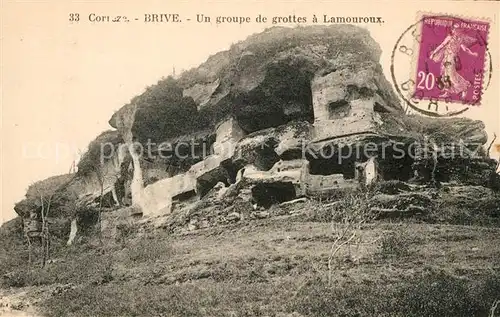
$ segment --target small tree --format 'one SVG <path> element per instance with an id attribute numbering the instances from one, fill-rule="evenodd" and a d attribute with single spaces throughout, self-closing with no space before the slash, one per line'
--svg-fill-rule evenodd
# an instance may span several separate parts
<path id="1" fill-rule="evenodd" d="M 498 299 L 494 301 L 490 309 L 490 313 L 489 317 L 494 317 L 496 316 L 495 311 L 496 313 L 496 310 L 500 304 L 500 299 L 499 301 Z"/>
<path id="2" fill-rule="evenodd" d="M 370 213 L 367 203 L 368 199 L 368 193 L 354 193 L 352 194 L 348 194 L 341 198 L 340 200 L 330 204 L 327 204 L 325 208 L 329 208 L 332 214 L 332 232 L 336 238 L 335 239 L 330 249 L 328 260 L 328 284 L 331 286 L 334 260 L 337 254 L 343 247 L 347 245 L 349 249 L 349 256 L 351 244 L 355 240 L 359 246 L 360 240 L 357 236 L 362 227 L 362 225 L 374 219 L 374 215 Z"/>
<path id="3" fill-rule="evenodd" d="M 32 245 L 30 237 L 28 233 L 25 229 L 25 236 L 27 241 L 28 247 L 28 263 L 30 267 L 32 263 Z"/>
<path id="4" fill-rule="evenodd" d="M 51 204 L 52 198 L 51 194 L 48 199 L 47 204 L 45 204 L 43 195 L 41 193 L 40 198 L 42 206 L 41 209 L 41 216 L 42 224 L 41 233 L 42 255 L 42 267 L 44 267 L 49 258 L 50 254 L 50 236 L 48 216 L 50 211 Z"/>
<path id="5" fill-rule="evenodd" d="M 99 165 L 94 168 L 94 171 L 97 177 L 99 183 L 100 189 L 99 205 L 98 210 L 98 219 L 99 239 L 102 244 L 102 237 L 101 233 L 102 225 L 102 208 L 104 193 L 104 180 L 105 174 L 104 176 L 102 165 L 102 161 Z"/>
<path id="6" fill-rule="evenodd" d="M 499 157 L 498 155 L 497 163 L 495 168 L 495 172 L 498 173 L 500 173 L 500 169 L 499 171 L 500 165 L 500 146 L 499 144 L 495 144 L 495 148 L 496 152 L 499 152 Z M 493 138 L 487 149 L 488 156 L 491 150 L 492 145 L 493 146 L 495 141 L 497 137 L 496 133 L 494 133 L 493 136 Z"/>

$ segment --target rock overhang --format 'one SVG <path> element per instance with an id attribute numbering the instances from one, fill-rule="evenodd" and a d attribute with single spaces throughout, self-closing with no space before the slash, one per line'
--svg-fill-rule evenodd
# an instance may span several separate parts
<path id="1" fill-rule="evenodd" d="M 168 213 L 164 206 L 171 206 L 172 197 L 191 197 L 193 192 L 201 196 L 208 194 L 214 186 L 232 186 L 243 179 L 248 185 L 280 183 L 275 189 L 289 195 L 289 184 L 297 188 L 296 196 L 307 194 L 328 194 L 339 188 L 356 188 L 359 184 L 355 170 L 368 161 L 368 157 L 345 157 L 346 166 L 332 166 L 330 171 L 320 174 L 317 169 L 325 164 L 336 165 L 330 161 L 325 162 L 315 157 L 329 147 L 342 155 L 346 147 L 362 147 L 367 144 L 385 145 L 397 143 L 410 144 L 428 137 L 448 143 L 463 140 L 469 144 L 485 144 L 486 136 L 482 122 L 463 119 L 441 120 L 406 116 L 391 86 L 384 76 L 379 61 L 381 50 L 366 30 L 355 26 L 336 25 L 292 28 L 275 27 L 251 36 L 244 41 L 234 44 L 229 50 L 215 54 L 200 66 L 184 73 L 178 78 L 163 79 L 116 112 L 109 122 L 124 143 L 138 142 L 144 145 L 148 142 L 166 143 L 173 147 L 179 144 L 205 144 L 194 149 L 199 152 L 206 145 L 209 150 L 197 158 L 191 157 L 182 160 L 184 165 L 164 174 L 147 173 L 147 169 L 169 169 L 176 157 L 158 161 L 153 159 L 150 167 L 144 162 L 150 158 L 140 158 L 137 165 L 121 160 L 109 168 L 118 174 L 107 179 L 127 179 L 124 171 L 142 167 L 146 178 L 153 174 L 161 176 L 152 181 L 145 179 L 143 190 L 153 209 Z M 470 164 L 481 179 L 491 168 L 493 163 L 475 161 Z M 300 161 L 302 166 L 279 170 L 283 164 Z M 260 196 L 271 190 L 272 186 L 261 186 L 257 191 Z M 394 165 L 391 170 L 381 166 L 391 178 L 400 165 Z M 444 176 L 450 169 L 445 162 L 439 162 Z M 96 186 L 92 186 L 94 196 L 98 191 Z M 162 150 L 153 147 L 153 151 L 157 154 Z M 409 160 L 397 164 L 413 164 Z"/>
<path id="2" fill-rule="evenodd" d="M 249 133 L 285 124 L 293 120 L 314 121 L 315 115 L 313 90 L 315 77 L 326 76 L 332 72 L 338 73 L 342 81 L 348 82 L 361 88 L 368 87 L 374 91 L 384 90 L 388 83 L 383 83 L 369 75 L 379 71 L 378 61 L 381 52 L 379 46 L 370 36 L 367 30 L 352 25 L 339 25 L 337 26 L 315 26 L 295 28 L 272 28 L 234 45 L 227 51 L 212 56 L 204 63 L 197 68 L 183 73 L 178 79 L 168 78 L 149 88 L 140 96 L 114 114 L 110 121 L 111 125 L 120 130 L 128 130 L 140 141 L 144 139 L 144 135 L 158 139 L 196 131 L 205 128 L 212 128 L 229 117 L 234 117 L 245 132 Z M 383 92 L 391 97 L 390 104 L 395 107 L 393 92 Z M 129 109 L 136 106 L 136 112 Z M 370 81 L 365 81 L 364 77 L 369 77 Z M 177 122 L 182 122 L 181 128 Z M 358 75 L 350 76 L 354 72 Z"/>

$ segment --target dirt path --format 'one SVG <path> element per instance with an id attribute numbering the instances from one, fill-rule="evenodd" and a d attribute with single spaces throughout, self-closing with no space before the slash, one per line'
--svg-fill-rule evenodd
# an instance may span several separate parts
<path id="1" fill-rule="evenodd" d="M 42 315 L 37 312 L 33 304 L 32 295 L 39 293 L 39 289 L 34 287 L 25 288 L 8 290 L 0 290 L 0 317 L 42 317 Z"/>
<path id="2" fill-rule="evenodd" d="M 5 311 L 0 311 L 0 316 L 3 317 L 42 317 L 39 315 L 30 313 L 22 311 L 16 310 L 3 310 Z"/>

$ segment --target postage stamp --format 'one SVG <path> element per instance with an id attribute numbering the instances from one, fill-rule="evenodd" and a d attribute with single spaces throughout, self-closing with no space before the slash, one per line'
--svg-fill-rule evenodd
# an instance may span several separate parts
<path id="1" fill-rule="evenodd" d="M 414 71 L 414 98 L 421 99 L 426 99 L 471 105 L 479 105 L 483 90 L 485 70 L 485 60 L 487 52 L 488 36 L 490 25 L 488 21 L 464 19 L 460 17 L 428 15 L 423 14 L 421 18 L 419 37 Z"/>

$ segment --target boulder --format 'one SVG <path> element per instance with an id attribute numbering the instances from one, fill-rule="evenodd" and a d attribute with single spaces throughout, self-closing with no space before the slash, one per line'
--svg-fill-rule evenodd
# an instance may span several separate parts
<path id="1" fill-rule="evenodd" d="M 418 216 L 422 217 L 432 212 L 434 207 L 433 197 L 429 193 L 423 192 L 404 192 L 396 195 L 378 194 L 370 199 L 369 204 L 371 212 L 376 215 L 378 219 L 393 218 L 400 218 Z"/>

